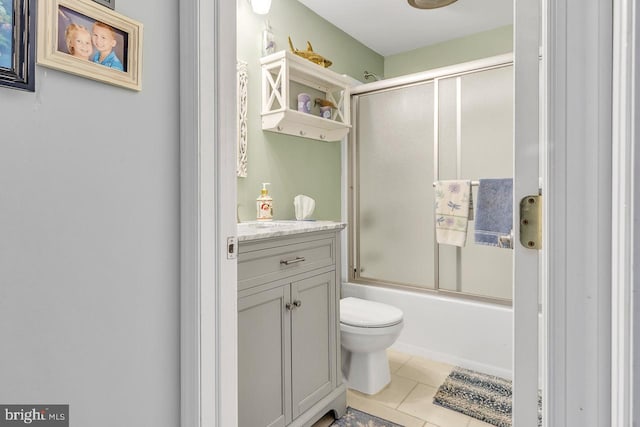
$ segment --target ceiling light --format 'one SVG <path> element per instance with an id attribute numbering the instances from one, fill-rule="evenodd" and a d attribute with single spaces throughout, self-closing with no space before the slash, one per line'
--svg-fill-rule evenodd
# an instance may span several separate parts
<path id="1" fill-rule="evenodd" d="M 458 0 L 408 0 L 408 3 L 412 6 L 419 9 L 433 9 L 443 7 L 449 5 L 453 3 Z"/>
<path id="2" fill-rule="evenodd" d="M 268 14 L 270 9 L 271 4 L 271 0 L 249 0 L 250 3 L 252 7 L 254 13 L 262 15 Z"/>

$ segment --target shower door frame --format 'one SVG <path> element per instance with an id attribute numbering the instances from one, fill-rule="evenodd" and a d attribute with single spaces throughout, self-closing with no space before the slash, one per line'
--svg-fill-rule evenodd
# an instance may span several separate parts
<path id="1" fill-rule="evenodd" d="M 432 83 L 434 87 L 434 139 L 433 143 L 434 181 L 439 180 L 438 105 L 438 86 L 441 79 L 458 78 L 480 72 L 504 68 L 513 66 L 513 54 L 508 53 L 431 70 L 379 81 L 354 87 L 351 90 L 352 129 L 348 138 L 349 142 L 348 155 L 348 175 L 350 192 L 348 206 L 348 218 L 351 225 L 349 242 L 347 263 L 348 267 L 348 278 L 355 283 L 359 283 L 403 289 L 410 289 L 418 292 L 435 293 L 460 298 L 509 306 L 513 305 L 511 299 L 502 298 L 440 288 L 439 271 L 439 254 L 438 245 L 434 240 L 434 261 L 433 288 L 422 287 L 401 283 L 380 281 L 360 277 L 358 269 L 360 265 L 359 236 L 360 231 L 357 208 L 359 204 L 359 183 L 355 173 L 358 169 L 357 143 L 359 96 L 380 93 L 408 88 L 414 86 Z M 458 149 L 458 163 L 461 154 Z M 426 183 L 429 188 L 431 183 Z"/>

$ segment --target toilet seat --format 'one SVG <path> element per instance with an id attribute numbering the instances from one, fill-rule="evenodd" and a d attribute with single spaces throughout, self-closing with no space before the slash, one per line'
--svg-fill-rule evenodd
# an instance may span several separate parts
<path id="1" fill-rule="evenodd" d="M 357 335 L 363 337 L 374 337 L 379 336 L 379 337 L 391 335 L 398 335 L 405 325 L 402 321 L 398 323 L 390 326 L 382 327 L 361 327 L 348 325 L 344 323 L 340 322 L 340 330 L 342 335 L 348 334 L 352 334 Z"/>
<path id="2" fill-rule="evenodd" d="M 383 328 L 399 324 L 403 319 L 403 312 L 397 308 L 386 304 L 352 297 L 347 297 L 340 300 L 340 322 L 344 325 L 361 328 Z"/>

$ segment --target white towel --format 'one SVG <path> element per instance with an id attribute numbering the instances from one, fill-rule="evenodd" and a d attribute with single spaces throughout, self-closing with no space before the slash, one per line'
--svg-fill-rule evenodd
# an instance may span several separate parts
<path id="1" fill-rule="evenodd" d="M 460 247 L 464 247 L 466 243 L 468 222 L 469 218 L 471 194 L 471 184 L 469 180 L 448 180 L 446 181 L 437 181 L 435 187 L 435 207 L 436 239 L 439 244 L 447 244 Z"/>

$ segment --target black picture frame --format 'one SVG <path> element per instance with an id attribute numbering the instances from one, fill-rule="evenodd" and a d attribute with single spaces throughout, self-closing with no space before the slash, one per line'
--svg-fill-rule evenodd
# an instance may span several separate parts
<path id="1" fill-rule="evenodd" d="M 0 61 L 0 86 L 33 92 L 35 91 L 35 62 L 36 0 L 0 0 L 0 6 L 6 13 L 7 5 L 11 5 L 12 9 L 10 14 L 0 15 L 1 20 L 10 22 L 0 22 L 0 47 L 0 55 L 9 56 L 11 61 Z"/>
<path id="2" fill-rule="evenodd" d="M 115 10 L 115 0 L 92 0 L 95 2 L 105 6 L 113 10 Z"/>

